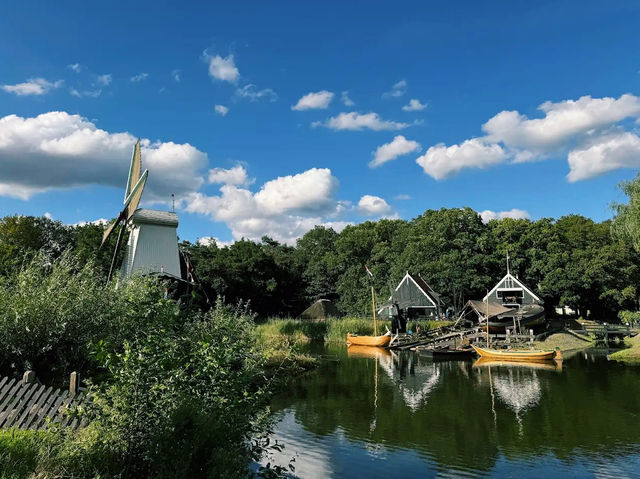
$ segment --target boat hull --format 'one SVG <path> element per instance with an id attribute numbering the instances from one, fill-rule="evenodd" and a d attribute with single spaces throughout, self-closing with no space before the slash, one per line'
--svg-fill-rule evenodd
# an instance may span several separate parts
<path id="1" fill-rule="evenodd" d="M 518 350 L 498 350 L 478 347 L 474 345 L 473 348 L 482 358 L 504 361 L 546 361 L 554 359 L 556 356 L 556 351 L 540 351 Z"/>
<path id="2" fill-rule="evenodd" d="M 352 345 L 368 346 L 385 347 L 389 345 L 392 339 L 391 335 L 387 334 L 379 336 L 353 336 L 348 333 L 347 336 L 347 344 Z"/>
<path id="3" fill-rule="evenodd" d="M 546 321 L 545 312 L 543 307 L 539 305 L 524 306 L 521 310 L 513 310 L 513 312 L 505 313 L 497 317 L 490 319 L 489 324 L 489 333 L 504 333 L 506 327 L 511 327 L 514 323 L 514 316 L 521 312 L 521 317 L 518 322 L 520 327 L 524 329 L 528 329 L 543 325 Z M 482 330 L 486 330 L 486 326 L 482 325 Z"/>

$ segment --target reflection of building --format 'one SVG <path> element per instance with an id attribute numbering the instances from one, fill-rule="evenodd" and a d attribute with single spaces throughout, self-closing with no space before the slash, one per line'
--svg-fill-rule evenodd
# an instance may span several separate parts
<path id="1" fill-rule="evenodd" d="M 407 272 L 393 292 L 387 303 L 377 312 L 384 317 L 388 317 L 388 310 L 395 302 L 401 308 L 408 319 L 424 318 L 432 316 L 440 316 L 442 309 L 442 303 L 439 294 L 434 291 L 420 275 L 414 275 Z"/>
<path id="2" fill-rule="evenodd" d="M 432 362 L 421 365 L 416 354 L 405 354 L 397 355 L 393 353 L 390 357 L 381 358 L 380 365 L 392 381 L 401 394 L 403 401 L 412 412 L 416 411 L 424 404 L 433 389 L 439 381 L 440 377 L 440 372 L 436 364 Z"/>

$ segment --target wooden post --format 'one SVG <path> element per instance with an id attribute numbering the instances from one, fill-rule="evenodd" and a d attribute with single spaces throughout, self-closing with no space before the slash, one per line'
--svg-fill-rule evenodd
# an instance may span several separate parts
<path id="1" fill-rule="evenodd" d="M 510 329 L 506 328 L 505 327 L 506 331 L 506 343 L 510 345 L 511 339 Z"/>
<path id="2" fill-rule="evenodd" d="M 377 329 L 377 320 L 376 316 L 375 297 L 374 287 L 372 283 L 371 289 L 372 295 L 372 309 L 373 313 L 374 331 L 374 336 L 378 336 Z"/>
<path id="3" fill-rule="evenodd" d="M 36 378 L 35 372 L 31 370 L 25 371 L 23 377 L 23 383 L 25 384 L 29 384 L 35 382 Z"/>
<path id="4" fill-rule="evenodd" d="M 533 328 L 529 330 L 530 336 L 530 343 L 533 344 L 534 340 Z"/>
<path id="5" fill-rule="evenodd" d="M 79 378 L 77 372 L 76 373 L 75 371 L 71 373 L 70 378 L 69 389 L 70 393 L 75 394 L 77 394 L 78 390 L 79 382 Z"/>

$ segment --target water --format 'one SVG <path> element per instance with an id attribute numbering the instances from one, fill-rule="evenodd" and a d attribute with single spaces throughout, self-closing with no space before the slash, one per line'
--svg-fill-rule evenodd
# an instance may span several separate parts
<path id="1" fill-rule="evenodd" d="M 576 477 L 613 478 L 640 477 L 640 369 L 618 365 L 597 354 L 582 352 L 565 359 L 561 366 L 519 365 L 498 364 L 474 366 L 474 361 L 436 361 L 412 352 L 395 353 L 382 350 L 349 350 L 345 347 L 329 347 L 321 352 L 324 358 L 318 370 L 298 380 L 272 403 L 279 419 L 274 438 L 286 445 L 284 451 L 272 459 L 286 465 L 293 456 L 297 478 L 476 477 Z"/>

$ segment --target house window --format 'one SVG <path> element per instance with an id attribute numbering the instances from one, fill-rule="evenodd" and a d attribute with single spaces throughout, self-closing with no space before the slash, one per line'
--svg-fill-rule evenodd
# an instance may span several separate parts
<path id="1" fill-rule="evenodd" d="M 522 304 L 524 294 L 522 289 L 502 289 L 496 291 L 496 297 L 501 301 L 503 305 L 518 305 Z"/>

